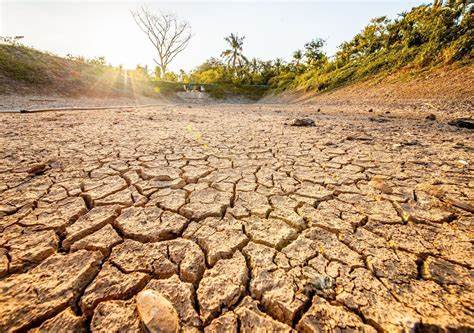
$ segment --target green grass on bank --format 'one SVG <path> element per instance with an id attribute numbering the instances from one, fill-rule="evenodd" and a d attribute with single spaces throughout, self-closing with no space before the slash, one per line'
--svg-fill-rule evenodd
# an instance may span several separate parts
<path id="1" fill-rule="evenodd" d="M 269 83 L 274 93 L 280 93 L 286 90 L 299 90 L 321 92 L 327 91 L 377 76 L 382 77 L 402 71 L 417 73 L 455 63 L 460 66 L 473 64 L 474 56 L 474 25 L 473 6 L 464 1 L 455 0 L 431 5 L 423 5 L 401 14 L 394 20 L 390 20 L 385 17 L 376 18 L 351 40 L 342 44 L 333 58 L 327 58 L 323 53 L 319 61 L 311 65 L 289 66 L 270 79 Z"/>
<path id="2" fill-rule="evenodd" d="M 106 64 L 104 58 L 88 59 L 77 57 L 71 57 L 63 58 L 46 52 L 42 52 L 22 45 L 14 45 L 0 44 L 0 73 L 14 83 L 19 83 L 28 87 L 46 90 L 50 88 L 62 94 L 71 95 L 77 95 L 86 93 L 127 95 L 137 93 L 148 96 L 171 96 L 177 92 L 184 91 L 184 85 L 189 83 L 166 81 L 154 78 L 143 68 L 138 66 L 136 70 L 124 70 L 119 67 L 113 67 Z M 194 87 L 204 86 L 205 90 L 213 97 L 219 99 L 240 96 L 255 100 L 261 98 L 266 91 L 266 86 L 249 85 L 225 83 L 218 83 L 208 84 L 197 82 Z"/>
<path id="3" fill-rule="evenodd" d="M 129 71 L 124 70 L 120 67 L 115 67 L 107 65 L 104 58 L 86 59 L 82 57 L 76 57 L 70 56 L 63 58 L 46 52 L 42 52 L 26 46 L 18 45 L 0 44 L 0 75 L 8 80 L 6 85 L 11 85 L 10 89 L 20 86 L 24 89 L 44 91 L 52 91 L 66 95 L 94 94 L 95 95 L 127 95 L 134 94 L 151 95 L 155 94 L 152 87 L 148 85 L 147 79 L 139 70 Z M 9 87 L 4 86 L 5 90 Z"/>

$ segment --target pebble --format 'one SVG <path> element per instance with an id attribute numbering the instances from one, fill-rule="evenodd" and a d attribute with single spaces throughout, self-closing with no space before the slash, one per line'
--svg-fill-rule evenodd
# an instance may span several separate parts
<path id="1" fill-rule="evenodd" d="M 315 123 L 313 119 L 307 118 L 295 118 L 290 122 L 290 126 L 306 127 L 315 126 Z"/>
<path id="2" fill-rule="evenodd" d="M 137 305 L 137 309 L 141 323 L 143 324 L 150 333 L 171 333 L 178 332 L 179 328 L 179 322 L 178 315 L 173 305 L 163 296 L 157 291 L 145 289 L 138 294 L 136 298 Z"/>

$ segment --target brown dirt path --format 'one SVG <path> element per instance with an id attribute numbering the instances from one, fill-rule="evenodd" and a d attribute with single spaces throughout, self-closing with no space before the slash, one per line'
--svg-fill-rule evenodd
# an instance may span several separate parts
<path id="1" fill-rule="evenodd" d="M 184 106 L 81 112 L 76 111 L 33 114 L 0 114 L 0 331 L 82 331 L 103 332 L 140 330 L 134 296 L 145 287 L 159 291 L 175 305 L 183 331 L 229 332 L 282 331 L 343 331 L 392 332 L 435 329 L 474 330 L 474 295 L 473 206 L 474 192 L 472 131 L 455 129 L 441 122 L 356 112 L 349 108 L 318 112 L 311 106 L 265 105 L 236 105 Z M 316 127 L 291 127 L 284 124 L 291 118 L 302 115 L 314 118 Z"/>

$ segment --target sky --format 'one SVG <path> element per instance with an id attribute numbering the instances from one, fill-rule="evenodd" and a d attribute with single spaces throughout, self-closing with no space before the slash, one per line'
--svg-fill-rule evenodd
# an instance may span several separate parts
<path id="1" fill-rule="evenodd" d="M 187 49 L 176 57 L 169 69 L 176 71 L 182 69 L 188 71 L 213 56 L 217 57 L 227 46 L 223 38 L 233 32 L 245 36 L 244 53 L 249 58 L 255 57 L 266 61 L 279 57 L 289 61 L 295 50 L 303 48 L 305 43 L 317 37 L 327 40 L 325 51 L 330 55 L 334 54 L 339 44 L 350 39 L 361 30 L 372 18 L 386 15 L 391 18 L 418 5 L 431 2 L 410 0 L 334 1 L 327 0 L 298 2 L 294 1 L 161 1 L 116 1 L 104 0 L 100 1 L 34 0 L 24 1 L 0 0 L 0 36 L 24 35 L 23 43 L 30 46 L 62 56 L 69 54 L 91 58 L 103 55 L 111 65 L 122 65 L 126 68 L 133 68 L 138 64 L 154 67 L 153 58 L 154 54 L 153 47 L 136 25 L 129 11 L 145 3 L 151 10 L 172 13 L 191 24 L 193 36 Z"/>

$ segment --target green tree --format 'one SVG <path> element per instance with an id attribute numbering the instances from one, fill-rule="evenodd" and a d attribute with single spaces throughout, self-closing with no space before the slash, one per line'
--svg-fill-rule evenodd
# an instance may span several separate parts
<path id="1" fill-rule="evenodd" d="M 177 74 L 171 71 L 167 71 L 164 76 L 164 80 L 168 81 L 177 82 L 179 77 L 178 76 Z"/>
<path id="2" fill-rule="evenodd" d="M 276 58 L 273 63 L 275 70 L 275 71 L 277 75 L 281 73 L 282 69 L 283 65 L 284 67 L 284 62 L 282 58 Z"/>
<path id="3" fill-rule="evenodd" d="M 308 64 L 309 65 L 315 67 L 328 59 L 322 50 L 325 44 L 324 40 L 320 38 L 317 38 L 309 42 L 304 45 L 305 51 L 304 50 L 304 55 Z"/>
<path id="4" fill-rule="evenodd" d="M 252 58 L 250 62 L 248 63 L 249 69 L 252 74 L 258 73 L 260 70 L 260 61 L 257 59 L 256 58 Z"/>
<path id="5" fill-rule="evenodd" d="M 231 34 L 223 39 L 229 44 L 229 48 L 222 52 L 221 56 L 226 60 L 228 65 L 231 65 L 232 69 L 235 71 L 237 65 L 241 67 L 248 62 L 247 58 L 243 54 L 243 42 L 246 36 L 239 37 L 238 34 L 231 33 Z"/>
<path id="6" fill-rule="evenodd" d="M 296 50 L 293 54 L 293 60 L 296 67 L 298 67 L 300 64 L 303 58 L 303 52 L 300 50 Z"/>

